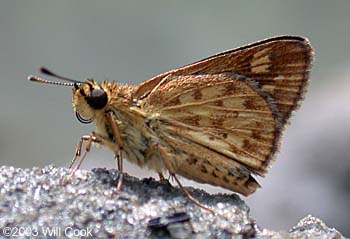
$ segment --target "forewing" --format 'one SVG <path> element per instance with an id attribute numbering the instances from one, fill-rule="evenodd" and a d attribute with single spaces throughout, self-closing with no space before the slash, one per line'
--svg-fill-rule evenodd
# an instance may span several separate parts
<path id="1" fill-rule="evenodd" d="M 276 103 L 276 108 L 279 114 L 280 121 L 284 124 L 288 119 L 292 110 L 298 106 L 298 102 L 303 96 L 307 82 L 309 69 L 313 58 L 313 51 L 307 39 L 295 36 L 283 36 L 268 39 L 236 49 L 227 51 L 210 57 L 189 65 L 162 74 L 142 83 L 134 93 L 134 99 L 140 99 L 145 98 L 161 84 L 174 78 L 168 77 L 170 76 L 232 73 L 242 75 L 256 82 L 257 87 L 274 99 Z"/>

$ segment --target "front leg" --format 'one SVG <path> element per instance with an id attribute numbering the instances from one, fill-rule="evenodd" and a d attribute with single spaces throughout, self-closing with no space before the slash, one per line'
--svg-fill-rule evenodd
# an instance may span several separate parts
<path id="1" fill-rule="evenodd" d="M 73 158 L 68 166 L 69 169 L 71 169 L 78 158 L 79 157 L 81 157 L 79 163 L 77 165 L 71 172 L 68 176 L 63 182 L 63 184 L 67 184 L 73 176 L 78 169 L 79 169 L 87 154 L 90 150 L 93 142 L 96 143 L 98 143 L 102 145 L 105 140 L 101 137 L 95 134 L 95 132 L 90 133 L 92 134 L 87 135 L 83 135 L 80 139 L 75 151 L 74 157 Z M 85 140 L 86 142 L 85 151 L 83 155 L 81 156 L 81 149 L 82 151 L 83 144 Z"/>
<path id="2" fill-rule="evenodd" d="M 86 155 L 90 150 L 92 142 L 98 143 L 102 144 L 102 138 L 98 137 L 96 137 L 94 132 L 90 133 L 92 134 L 87 135 L 83 135 L 80 139 L 75 151 L 74 157 L 73 158 L 68 166 L 69 169 L 71 169 L 77 159 L 77 158 L 81 156 L 81 151 L 84 141 L 87 141 L 84 154 L 82 157 L 81 161 L 79 163 L 80 166 L 83 159 L 84 159 Z"/>

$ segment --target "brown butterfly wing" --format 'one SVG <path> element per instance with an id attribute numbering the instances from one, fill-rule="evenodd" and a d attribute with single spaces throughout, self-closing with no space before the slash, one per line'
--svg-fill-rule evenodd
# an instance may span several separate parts
<path id="1" fill-rule="evenodd" d="M 165 131 L 169 130 L 174 131 L 173 128 L 178 128 L 178 133 L 194 142 L 227 156 L 250 168 L 259 174 L 263 174 L 265 170 L 265 162 L 267 158 L 272 152 L 275 135 L 277 128 L 275 118 L 276 112 L 273 111 L 272 102 L 266 101 L 260 90 L 255 87 L 254 82 L 250 82 L 244 77 L 232 74 L 211 74 L 209 75 L 185 76 L 173 76 L 171 80 L 161 85 L 156 91 L 145 98 L 143 106 L 144 110 L 150 113 L 156 112 L 159 116 L 157 118 L 160 122 L 159 127 Z"/>
<path id="2" fill-rule="evenodd" d="M 305 90 L 310 65 L 312 58 L 312 50 L 307 40 L 297 37 L 279 37 L 270 39 L 244 47 L 222 53 L 184 67 L 176 69 L 155 77 L 141 84 L 134 94 L 134 99 L 142 100 L 144 111 L 159 112 L 160 128 L 158 132 L 160 138 L 176 151 L 177 173 L 181 175 L 194 180 L 224 187 L 247 195 L 253 192 L 259 186 L 251 176 L 251 172 L 264 175 L 268 165 L 277 149 L 282 129 L 292 110 L 296 108 Z"/>
<path id="3" fill-rule="evenodd" d="M 158 123 L 156 128 L 157 136 L 165 147 L 172 149 L 172 154 L 175 173 L 197 181 L 208 183 L 230 189 L 246 195 L 250 194 L 259 186 L 251 175 L 252 172 L 262 175 L 266 172 L 266 160 L 269 159 L 275 149 L 276 135 L 278 129 L 276 125 L 274 107 L 270 107 L 275 103 L 266 100 L 261 91 L 255 84 L 244 77 L 233 74 L 209 74 L 207 75 L 185 76 L 174 76 L 168 81 L 157 88 L 154 92 L 144 99 L 142 108 L 152 114 L 156 113 Z"/>
<path id="4" fill-rule="evenodd" d="M 134 99 L 140 99 L 145 97 L 166 77 L 170 75 L 187 75 L 210 74 L 228 73 L 229 72 L 245 76 L 257 82 L 260 89 L 270 95 L 276 101 L 281 123 L 284 124 L 288 119 L 292 110 L 298 106 L 298 102 L 302 97 L 305 92 L 309 71 L 313 57 L 313 50 L 309 42 L 306 38 L 295 36 L 281 36 L 268 39 L 255 43 L 215 55 L 197 62 L 156 76 L 147 81 L 143 82 L 138 88 L 134 94 Z"/>

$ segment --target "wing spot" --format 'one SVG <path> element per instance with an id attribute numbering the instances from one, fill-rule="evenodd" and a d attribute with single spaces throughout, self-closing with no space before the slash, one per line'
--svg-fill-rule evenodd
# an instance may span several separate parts
<path id="1" fill-rule="evenodd" d="M 195 155 L 190 155 L 190 158 L 187 158 L 187 161 L 189 165 L 196 165 L 198 161 L 196 157 L 193 156 Z"/>
<path id="2" fill-rule="evenodd" d="M 210 166 L 212 166 L 212 163 L 207 159 L 205 159 L 204 162 L 204 164 L 206 164 Z"/>
<path id="3" fill-rule="evenodd" d="M 237 170 L 234 168 L 230 168 L 226 170 L 228 171 L 227 172 L 228 176 L 233 177 L 235 177 L 237 173 Z"/>
<path id="4" fill-rule="evenodd" d="M 227 177 L 225 176 L 224 175 L 222 179 L 227 183 L 229 183 L 229 181 Z"/>
<path id="5" fill-rule="evenodd" d="M 255 153 L 257 150 L 257 145 L 253 144 L 247 139 L 246 138 L 243 142 L 243 144 L 242 148 L 247 151 L 251 153 Z"/>
<path id="6" fill-rule="evenodd" d="M 200 124 L 201 116 L 197 115 L 190 115 L 190 116 L 183 118 L 182 117 L 182 122 L 187 124 L 195 126 L 199 126 Z"/>
<path id="7" fill-rule="evenodd" d="M 181 101 L 179 97 L 177 97 L 173 99 L 164 105 L 165 106 L 181 105 L 182 102 Z"/>
<path id="8" fill-rule="evenodd" d="M 202 164 L 200 171 L 203 173 L 207 174 L 208 172 L 207 168 L 203 165 Z"/>
<path id="9" fill-rule="evenodd" d="M 212 118 L 211 123 L 214 127 L 215 126 L 222 128 L 224 124 L 225 120 L 226 119 L 222 117 L 218 118 L 220 117 L 217 117 L 213 119 Z M 235 114 L 238 114 L 236 111 Z"/>
<path id="10" fill-rule="evenodd" d="M 236 84 L 227 84 L 225 85 L 225 89 L 222 93 L 223 96 L 228 95 L 233 95 L 241 93 L 238 91 L 240 90 L 239 87 L 236 86 Z"/>
<path id="11" fill-rule="evenodd" d="M 246 99 L 243 103 L 243 105 L 245 108 L 246 109 L 258 110 L 264 108 L 260 106 L 260 108 L 258 104 L 257 104 L 258 102 L 256 100 L 252 99 Z"/>
<path id="12" fill-rule="evenodd" d="M 193 96 L 195 100 L 200 100 L 204 97 L 203 96 L 201 89 L 198 89 L 193 92 Z"/>

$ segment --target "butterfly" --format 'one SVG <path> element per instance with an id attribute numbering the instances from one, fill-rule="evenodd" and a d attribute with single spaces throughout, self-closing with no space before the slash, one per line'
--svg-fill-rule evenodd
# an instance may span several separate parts
<path id="1" fill-rule="evenodd" d="M 296 36 L 278 36 L 214 55 L 199 61 L 156 76 L 138 85 L 134 86 L 113 82 L 104 81 L 100 84 L 93 80 L 77 81 L 57 75 L 43 68 L 41 72 L 69 82 L 54 82 L 30 75 L 29 80 L 73 87 L 72 103 L 78 120 L 83 123 L 95 122 L 96 130 L 82 137 L 71 164 L 80 156 L 83 142 L 87 141 L 85 152 L 77 168 L 78 168 L 93 142 L 109 148 L 115 153 L 121 175 L 117 188 L 120 189 L 122 184 L 122 162 L 123 158 L 143 168 L 147 168 L 158 172 L 160 178 L 164 179 L 163 173 L 168 171 L 191 200 L 200 205 L 182 186 L 176 175 L 199 182 L 221 187 L 247 196 L 260 187 L 253 175 L 264 176 L 278 151 L 283 131 L 293 111 L 298 108 L 305 94 L 313 57 L 313 50 L 307 38 Z"/>

